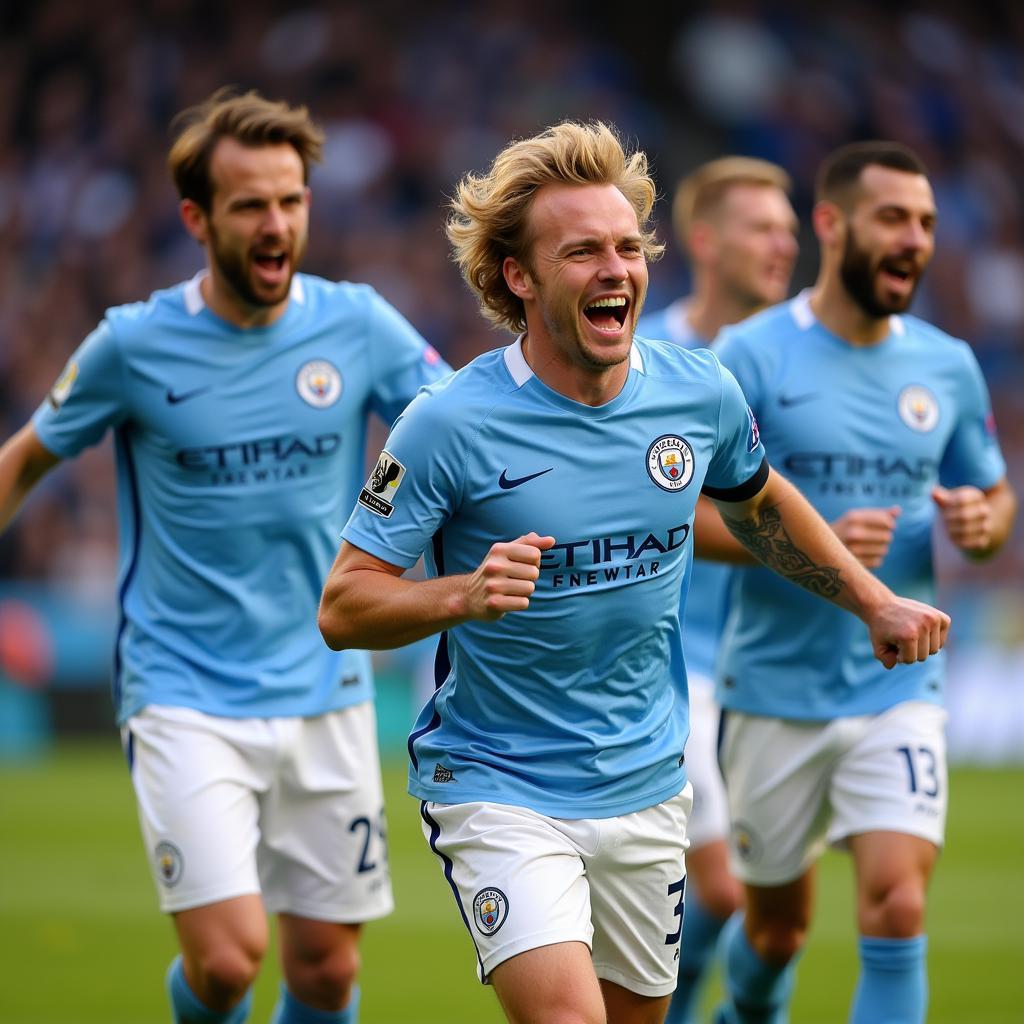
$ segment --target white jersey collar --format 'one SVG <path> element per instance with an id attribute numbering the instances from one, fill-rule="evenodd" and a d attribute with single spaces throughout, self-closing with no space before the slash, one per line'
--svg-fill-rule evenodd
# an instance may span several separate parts
<path id="1" fill-rule="evenodd" d="M 192 316 L 196 315 L 206 307 L 201 290 L 201 282 L 209 272 L 204 268 L 186 283 L 184 291 L 184 301 L 187 313 Z M 293 276 L 290 288 L 289 298 L 300 304 L 305 304 L 305 292 L 303 283 L 297 274 Z"/>
<path id="2" fill-rule="evenodd" d="M 504 355 L 504 361 L 509 372 L 517 386 L 522 387 L 535 373 L 526 360 L 522 350 L 522 343 L 525 335 L 520 335 L 515 342 L 505 348 Z M 631 346 L 630 355 L 630 367 L 640 373 L 644 373 L 644 365 L 642 355 L 635 343 Z"/>
<path id="3" fill-rule="evenodd" d="M 804 289 L 790 302 L 790 310 L 794 321 L 801 330 L 806 330 L 814 326 L 818 321 L 811 307 L 811 289 Z M 892 314 L 889 318 L 889 329 L 892 334 L 901 336 L 906 334 L 906 326 L 902 317 Z"/>

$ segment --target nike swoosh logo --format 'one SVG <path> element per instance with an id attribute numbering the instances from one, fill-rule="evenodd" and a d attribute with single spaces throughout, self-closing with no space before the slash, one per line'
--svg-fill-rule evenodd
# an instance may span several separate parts
<path id="1" fill-rule="evenodd" d="M 807 402 L 819 398 L 819 393 L 807 393 L 796 395 L 778 395 L 778 404 L 783 407 L 789 407 Z"/>
<path id="2" fill-rule="evenodd" d="M 188 400 L 210 390 L 210 386 L 203 386 L 176 394 L 170 387 L 166 393 L 166 399 L 169 404 L 177 404 Z"/>
<path id="3" fill-rule="evenodd" d="M 512 489 L 546 474 L 555 468 L 550 466 L 549 468 L 520 478 L 511 479 L 506 476 L 507 469 L 502 471 L 498 482 L 500 487 L 507 490 Z"/>

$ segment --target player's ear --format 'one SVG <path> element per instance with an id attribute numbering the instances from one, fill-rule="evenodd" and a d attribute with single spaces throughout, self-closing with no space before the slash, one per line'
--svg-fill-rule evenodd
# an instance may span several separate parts
<path id="1" fill-rule="evenodd" d="M 208 214 L 198 203 L 190 199 L 183 199 L 179 205 L 179 210 L 182 221 L 189 234 L 201 245 L 205 245 L 208 237 Z"/>
<path id="2" fill-rule="evenodd" d="M 718 244 L 718 235 L 713 225 L 707 221 L 700 221 L 694 220 L 691 225 L 688 233 L 687 242 L 689 251 L 694 262 L 698 264 L 712 262 L 717 254 Z"/>
<path id="3" fill-rule="evenodd" d="M 511 292 L 521 300 L 533 299 L 534 295 L 534 284 L 529 270 L 519 259 L 509 256 L 504 259 L 502 267 L 504 279 Z"/>
<path id="4" fill-rule="evenodd" d="M 832 247 L 845 241 L 846 221 L 843 211 L 836 203 L 827 200 L 823 200 L 816 203 L 812 211 L 812 226 L 823 248 Z"/>

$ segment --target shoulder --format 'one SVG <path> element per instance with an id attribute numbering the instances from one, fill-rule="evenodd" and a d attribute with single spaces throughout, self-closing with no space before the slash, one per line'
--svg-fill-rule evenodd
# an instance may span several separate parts
<path id="1" fill-rule="evenodd" d="M 735 347 L 783 345 L 796 334 L 807 328 L 800 321 L 800 311 L 796 300 L 791 300 L 769 307 L 754 314 L 741 322 L 723 328 L 715 341 L 715 350 L 720 351 L 727 345 Z"/>
<path id="2" fill-rule="evenodd" d="M 472 433 L 494 408 L 512 397 L 518 388 L 505 363 L 505 349 L 496 349 L 477 357 L 460 369 L 447 375 L 440 380 L 422 387 L 401 418 L 434 428 L 443 426 L 461 434 Z"/>
<path id="3" fill-rule="evenodd" d="M 653 379 L 685 380 L 689 382 L 703 382 L 717 386 L 721 378 L 721 365 L 715 354 L 706 348 L 691 349 L 683 348 L 668 341 L 652 340 L 635 336 L 634 343 L 642 362 L 644 375 Z"/>
<path id="4" fill-rule="evenodd" d="M 322 314 L 330 313 L 347 314 L 368 314 L 375 304 L 385 302 L 376 290 L 369 284 L 344 281 L 333 281 L 313 275 L 301 273 L 295 275 L 295 285 L 293 285 L 293 296 L 313 310 Z"/>
<path id="5" fill-rule="evenodd" d="M 130 346 L 138 342 L 145 342 L 155 330 L 178 327 L 190 314 L 186 294 L 188 282 L 184 282 L 171 287 L 155 291 L 145 300 L 108 308 L 105 312 L 103 322 L 112 340 L 121 345 Z"/>
<path id="6" fill-rule="evenodd" d="M 947 359 L 951 361 L 975 361 L 973 351 L 967 342 L 949 334 L 938 327 L 918 317 L 910 315 L 902 315 L 893 319 L 895 332 L 902 336 L 905 345 L 926 350 L 930 359 Z"/>

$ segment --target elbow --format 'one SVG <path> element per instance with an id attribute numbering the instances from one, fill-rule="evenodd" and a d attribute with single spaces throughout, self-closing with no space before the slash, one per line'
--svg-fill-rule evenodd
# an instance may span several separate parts
<path id="1" fill-rule="evenodd" d="M 321 612 L 318 617 L 318 626 L 322 637 L 329 648 L 334 651 L 340 651 L 346 649 L 349 645 L 340 628 L 332 617 Z"/>
<path id="2" fill-rule="evenodd" d="M 327 646 L 332 650 L 339 651 L 352 646 L 352 639 L 345 628 L 346 616 L 340 613 L 338 598 L 325 590 L 321 600 L 317 622 L 319 630 Z"/>

